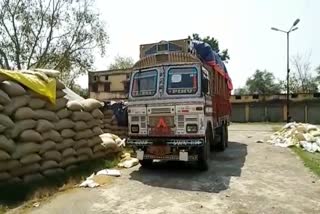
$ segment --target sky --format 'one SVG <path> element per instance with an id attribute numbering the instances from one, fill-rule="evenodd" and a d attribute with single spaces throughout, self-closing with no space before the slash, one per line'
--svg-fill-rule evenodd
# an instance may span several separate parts
<path id="1" fill-rule="evenodd" d="M 108 0 L 96 0 L 97 6 L 105 23 L 110 42 L 107 46 L 106 55 L 101 58 L 97 54 L 94 67 L 98 70 L 106 70 L 116 55 L 132 57 L 136 62 L 139 58 L 139 44 L 158 42 L 162 40 L 172 40 L 186 38 L 193 33 L 197 33 L 201 36 L 212 36 L 218 40 L 221 50 L 226 48 L 229 50 L 230 60 L 226 65 L 235 89 L 244 86 L 246 81 L 257 69 L 270 71 L 279 79 L 286 79 L 286 33 L 271 31 L 271 26 L 287 31 L 298 17 L 300 19 L 298 29 L 290 34 L 290 57 L 297 54 L 310 55 L 310 61 L 313 69 L 320 64 L 320 29 L 319 25 L 320 19 L 320 0 L 212 0 L 199 0 L 195 1 L 185 0 Z M 88 87 L 88 79 L 86 75 L 78 79 L 80 86 Z"/>

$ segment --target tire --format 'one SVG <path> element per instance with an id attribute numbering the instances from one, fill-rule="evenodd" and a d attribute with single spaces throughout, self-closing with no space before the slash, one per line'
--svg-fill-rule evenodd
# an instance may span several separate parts
<path id="1" fill-rule="evenodd" d="M 225 127 L 225 131 L 226 139 L 225 146 L 226 148 L 230 145 L 228 145 L 229 140 L 228 135 L 228 126 L 226 123 Z"/>
<path id="2" fill-rule="evenodd" d="M 198 162 L 197 160 L 198 169 L 201 171 L 207 171 L 209 168 L 208 159 L 209 161 L 210 151 L 210 144 L 211 144 L 213 140 L 212 131 L 212 127 L 210 131 L 210 127 L 209 125 L 206 131 L 205 145 L 201 148 L 198 154 Z"/>
<path id="3" fill-rule="evenodd" d="M 139 164 L 140 163 L 142 168 L 150 168 L 152 166 L 153 160 L 151 159 L 147 159 L 145 160 L 139 160 Z"/>
<path id="4" fill-rule="evenodd" d="M 221 152 L 225 150 L 226 146 L 227 143 L 225 142 L 227 141 L 226 136 L 227 138 L 226 134 L 226 130 L 225 125 L 224 123 L 221 127 L 218 128 L 221 129 L 220 141 L 219 141 L 217 146 L 218 150 L 219 151 Z"/>

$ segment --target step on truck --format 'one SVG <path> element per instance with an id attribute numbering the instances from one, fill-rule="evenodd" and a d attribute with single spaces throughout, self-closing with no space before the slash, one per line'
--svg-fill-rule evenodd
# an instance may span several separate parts
<path id="1" fill-rule="evenodd" d="M 210 151 L 224 151 L 228 144 L 228 128 L 231 111 L 231 105 L 229 100 L 232 84 L 224 64 L 218 54 L 214 52 L 208 44 L 188 39 L 171 41 L 162 41 L 158 43 L 140 45 L 140 60 L 135 63 L 131 74 L 128 99 L 128 126 L 129 130 L 127 144 L 133 148 L 143 168 L 150 166 L 154 160 L 183 161 L 195 161 L 201 170 L 207 170 Z"/>

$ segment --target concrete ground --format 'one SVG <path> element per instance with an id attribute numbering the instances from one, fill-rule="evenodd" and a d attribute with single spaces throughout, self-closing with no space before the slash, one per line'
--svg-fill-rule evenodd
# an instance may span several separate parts
<path id="1" fill-rule="evenodd" d="M 212 153 L 210 160 L 210 170 L 206 172 L 199 172 L 190 165 L 181 163 L 156 163 L 153 169 L 144 170 L 137 166 L 130 169 L 122 170 L 122 177 L 112 179 L 112 183 L 93 189 L 83 189 L 77 188 L 70 191 L 58 194 L 47 202 L 41 203 L 39 208 L 33 208 L 27 212 L 37 214 L 48 213 L 52 214 L 59 213 L 77 213 L 136 214 L 156 214 L 175 213 L 182 214 L 195 213 L 199 214 L 214 213 L 286 213 L 320 213 L 320 181 L 307 169 L 296 155 L 288 149 L 280 148 L 264 143 L 257 144 L 256 141 L 270 135 L 272 131 L 272 125 L 260 124 L 232 124 L 229 129 L 229 147 L 224 153 Z"/>

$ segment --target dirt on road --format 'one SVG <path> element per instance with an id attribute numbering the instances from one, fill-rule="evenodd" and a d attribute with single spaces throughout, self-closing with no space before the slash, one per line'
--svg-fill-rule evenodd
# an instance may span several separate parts
<path id="1" fill-rule="evenodd" d="M 206 172 L 200 172 L 191 165 L 180 163 L 155 163 L 153 169 L 143 170 L 139 166 L 121 171 L 122 175 L 120 178 L 114 178 L 110 184 L 94 189 L 77 189 L 57 195 L 37 208 L 33 208 L 27 212 L 36 214 L 75 213 L 79 214 L 86 213 L 129 214 L 158 214 L 175 213 L 180 214 L 197 213 L 233 213 L 237 214 L 250 213 L 320 213 L 320 180 L 303 166 L 302 161 L 289 149 L 279 148 L 263 143 L 256 143 L 256 141 L 269 135 L 272 131 L 271 125 L 260 124 L 236 124 L 229 127 L 229 147 L 224 153 L 212 153 L 210 160 L 210 170 Z"/>

